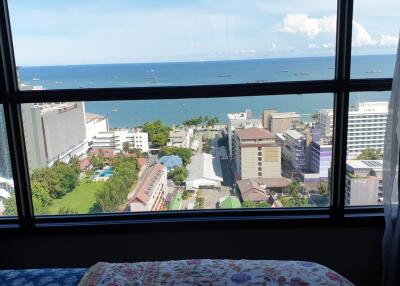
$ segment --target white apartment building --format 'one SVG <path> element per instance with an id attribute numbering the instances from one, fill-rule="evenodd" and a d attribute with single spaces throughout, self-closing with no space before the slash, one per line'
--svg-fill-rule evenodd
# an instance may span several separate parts
<path id="1" fill-rule="evenodd" d="M 188 128 L 186 129 L 175 129 L 171 131 L 170 132 L 169 140 L 168 141 L 167 146 L 176 147 L 191 148 L 191 140 L 193 136 L 194 132 L 193 128 Z"/>
<path id="2" fill-rule="evenodd" d="M 123 150 L 124 143 L 129 143 L 131 147 L 139 149 L 143 152 L 148 152 L 149 150 L 148 133 L 141 132 L 133 130 L 123 129 L 118 130 L 103 132 L 99 132 L 93 139 L 92 148 L 97 149 L 108 149 L 115 150 L 115 152 L 119 152 Z"/>
<path id="3" fill-rule="evenodd" d="M 167 194 L 167 168 L 161 164 L 158 163 L 153 166 L 145 170 L 141 177 L 138 185 L 135 189 L 132 195 L 129 196 L 129 206 L 131 212 L 150 211 L 159 211 L 163 210 L 163 208 Z"/>
<path id="4" fill-rule="evenodd" d="M 354 206 L 359 205 L 376 205 L 381 204 L 382 196 L 382 180 L 383 160 L 348 160 L 346 164 L 347 175 L 346 176 L 346 184 L 345 188 L 346 192 L 345 201 L 346 205 Z"/>
<path id="5" fill-rule="evenodd" d="M 252 113 L 250 109 L 246 109 L 245 112 L 233 113 L 227 115 L 228 117 L 228 138 L 229 156 L 232 160 L 233 158 L 233 153 L 235 148 L 234 145 L 234 138 L 235 130 L 238 129 L 246 129 L 254 127 L 258 128 L 262 128 L 263 127 L 261 119 L 253 119 L 252 117 Z"/>
<path id="6" fill-rule="evenodd" d="M 307 136 L 295 130 L 287 130 L 280 135 L 278 132 L 277 137 L 281 139 L 282 145 L 282 154 L 283 158 L 291 164 L 295 168 L 300 171 L 306 170 L 307 164 Z"/>
<path id="7" fill-rule="evenodd" d="M 107 132 L 109 129 L 108 120 L 106 116 L 90 113 L 85 113 L 86 131 L 86 139 L 89 145 L 90 146 L 91 146 L 93 142 L 93 138 L 99 133 L 103 132 Z"/>
<path id="8" fill-rule="evenodd" d="M 350 158 L 353 158 L 360 154 L 362 150 L 369 148 L 383 150 L 384 146 L 384 141 L 388 111 L 388 102 L 358 102 L 355 108 L 349 110 L 348 131 L 348 138 L 347 145 Z M 332 139 L 333 133 L 333 111 L 330 109 L 319 110 L 318 117 L 318 128 L 322 129 L 322 134 Z"/>

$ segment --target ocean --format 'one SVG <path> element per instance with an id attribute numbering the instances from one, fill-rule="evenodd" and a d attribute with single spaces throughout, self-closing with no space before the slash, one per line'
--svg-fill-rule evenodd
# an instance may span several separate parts
<path id="1" fill-rule="evenodd" d="M 208 62 L 198 62 L 130 64 L 79 65 L 69 66 L 19 67 L 20 80 L 26 84 L 41 85 L 46 89 L 91 88 L 114 87 L 137 87 L 187 85 L 222 84 L 310 80 L 321 80 L 332 79 L 334 75 L 334 57 L 320 57 L 314 58 L 267 59 Z M 86 111 L 108 116 L 110 127 L 130 127 L 139 126 L 148 121 L 159 119 L 169 125 L 178 124 L 187 119 L 198 116 L 218 117 L 221 122 L 226 122 L 226 114 L 251 109 L 255 117 L 261 116 L 262 110 L 267 109 L 275 109 L 281 112 L 294 111 L 299 113 L 305 121 L 311 120 L 311 116 L 323 108 L 333 108 L 333 94 L 308 94 L 300 95 L 259 96 L 201 99 L 155 100 L 99 102 L 86 102 Z M 376 55 L 372 56 L 355 56 L 352 60 L 352 78 L 358 78 L 377 77 L 381 78 L 392 77 L 394 69 L 395 55 Z M 391 93 L 387 92 L 369 92 L 351 94 L 351 104 L 353 105 L 358 101 L 387 101 Z"/>

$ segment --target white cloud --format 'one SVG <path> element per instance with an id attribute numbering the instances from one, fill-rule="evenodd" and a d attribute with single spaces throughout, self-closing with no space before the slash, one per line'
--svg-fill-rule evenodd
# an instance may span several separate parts
<path id="1" fill-rule="evenodd" d="M 321 33 L 334 33 L 336 30 L 336 16 L 334 15 L 326 17 L 316 18 L 312 18 L 305 14 L 289 14 L 284 17 L 280 30 L 280 31 L 288 33 L 305 34 L 308 38 L 313 39 Z"/>
<path id="2" fill-rule="evenodd" d="M 367 46 L 371 46 L 376 45 L 376 42 L 368 32 L 361 24 L 356 21 L 353 21 L 353 40 L 352 42 L 353 46 L 358 47 Z"/>
<path id="3" fill-rule="evenodd" d="M 388 47 L 392 46 L 396 46 L 398 44 L 399 38 L 399 37 L 388 35 L 381 35 L 379 41 L 379 45 L 382 46 Z"/>
<path id="4" fill-rule="evenodd" d="M 334 44 L 332 43 L 327 43 L 322 45 L 323 47 L 324 48 L 328 48 L 326 49 L 330 48 L 333 48 L 334 46 Z"/>

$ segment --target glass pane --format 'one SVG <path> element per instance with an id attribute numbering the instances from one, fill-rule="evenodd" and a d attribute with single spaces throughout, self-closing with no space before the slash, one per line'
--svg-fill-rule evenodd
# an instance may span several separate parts
<path id="1" fill-rule="evenodd" d="M 35 204 L 35 214 L 62 214 L 108 212 L 130 212 L 173 210 L 260 207 L 303 207 L 326 206 L 329 201 L 328 178 L 332 150 L 331 139 L 322 135 L 317 123 L 319 109 L 332 109 L 333 97 L 330 93 L 313 95 L 295 95 L 200 99 L 97 102 L 78 102 L 43 104 L 23 104 L 22 109 L 33 196 L 38 198 Z"/>
<path id="2" fill-rule="evenodd" d="M 12 176 L 12 172 L 10 159 L 10 155 L 7 138 L 7 134 L 5 124 L 4 112 L 3 105 L 0 105 L 0 216 L 17 216 L 17 212 L 13 180 Z"/>
<path id="3" fill-rule="evenodd" d="M 345 202 L 347 206 L 368 205 L 382 205 L 383 201 L 382 190 L 382 170 L 384 143 L 388 110 L 388 103 L 390 96 L 390 92 L 367 92 L 365 93 L 352 93 L 350 98 L 351 106 L 349 113 L 348 134 L 348 149 L 346 169 L 347 170 L 346 181 L 346 193 Z"/>
<path id="4" fill-rule="evenodd" d="M 90 1 L 10 0 L 9 5 L 16 61 L 22 81 L 27 84 L 48 89 L 115 87 L 144 86 L 165 86 L 244 83 L 332 79 L 334 72 L 335 35 L 336 25 L 336 0 L 266 1 L 241 1 L 237 0 L 207 1 L 198 0 L 190 1 L 139 0 L 135 1 Z"/>
<path id="5" fill-rule="evenodd" d="M 398 13 L 400 10 L 400 1 L 396 0 L 369 1 L 361 0 L 354 0 L 354 10 L 352 55 L 351 76 L 354 78 L 389 78 L 393 77 L 395 61 L 395 55 L 397 50 L 399 35 L 400 19 Z"/>

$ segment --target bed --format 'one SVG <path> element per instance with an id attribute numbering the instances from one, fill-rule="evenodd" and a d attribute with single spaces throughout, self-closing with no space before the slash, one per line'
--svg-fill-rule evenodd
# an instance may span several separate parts
<path id="1" fill-rule="evenodd" d="M 42 269 L 20 270 L 6 270 L 0 271 L 0 285 L 21 286 L 113 286 L 136 285 L 249 285 L 294 286 L 322 285 L 329 286 L 353 286 L 351 282 L 336 272 L 322 265 L 305 261 L 250 260 L 191 259 L 187 260 L 156 262 L 121 263 L 108 263 L 100 262 L 87 269 Z"/>

